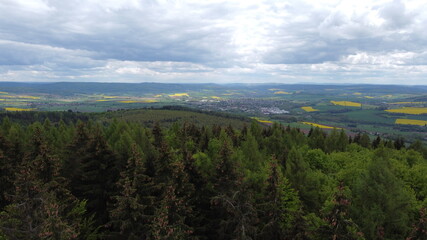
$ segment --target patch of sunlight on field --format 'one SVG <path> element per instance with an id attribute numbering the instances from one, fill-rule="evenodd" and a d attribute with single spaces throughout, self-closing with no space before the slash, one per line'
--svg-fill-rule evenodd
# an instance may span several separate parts
<path id="1" fill-rule="evenodd" d="M 310 112 L 319 111 L 318 109 L 314 109 L 313 107 L 309 106 L 305 106 L 300 108 L 306 111 L 306 112 Z"/>
<path id="2" fill-rule="evenodd" d="M 8 92 L 0 91 L 0 94 L 10 94 Z"/>
<path id="3" fill-rule="evenodd" d="M 34 111 L 37 109 L 35 108 L 31 108 L 23 109 L 25 108 L 20 108 L 8 107 L 10 108 L 5 108 L 6 111 Z"/>
<path id="4" fill-rule="evenodd" d="M 396 119 L 395 124 L 399 124 L 414 125 L 425 126 L 427 125 L 427 121 L 421 120 L 405 119 Z"/>
<path id="5" fill-rule="evenodd" d="M 0 99 L 0 101 L 5 101 L 7 99 Z"/>
<path id="6" fill-rule="evenodd" d="M 154 100 L 125 100 L 123 101 L 119 101 L 117 102 L 124 103 L 154 103 L 158 101 Z"/>
<path id="7" fill-rule="evenodd" d="M 267 90 L 271 91 L 280 91 L 282 89 L 272 88 Z"/>
<path id="8" fill-rule="evenodd" d="M 401 104 L 424 104 L 427 102 L 394 102 L 392 103 L 387 103 L 390 104 L 398 105 Z"/>
<path id="9" fill-rule="evenodd" d="M 101 99 L 99 100 L 95 100 L 98 102 L 102 102 L 109 101 L 111 100 Z"/>
<path id="10" fill-rule="evenodd" d="M 363 96 L 368 99 L 373 99 L 375 97 L 369 96 Z"/>
<path id="11" fill-rule="evenodd" d="M 337 105 L 344 106 L 357 107 L 361 107 L 361 103 L 359 103 L 348 101 L 330 101 L 332 104 Z"/>
<path id="12" fill-rule="evenodd" d="M 31 99 L 36 100 L 41 98 L 39 97 L 24 95 L 18 95 L 16 96 L 2 96 L 5 97 L 9 98 L 24 99 Z"/>
<path id="13" fill-rule="evenodd" d="M 211 96 L 211 98 L 219 100 L 223 98 L 216 96 Z"/>
<path id="14" fill-rule="evenodd" d="M 333 128 L 339 129 L 343 129 L 341 128 L 328 126 L 320 124 L 313 123 L 309 122 L 302 122 L 303 124 L 310 125 L 314 127 L 317 127 L 327 129 L 335 129 Z"/>
<path id="15" fill-rule="evenodd" d="M 257 117 L 250 117 L 253 119 L 261 123 L 272 124 L 273 124 L 273 122 L 268 120 L 264 120 Z"/>
<path id="16" fill-rule="evenodd" d="M 123 98 L 120 96 L 103 96 L 103 98 L 110 99 Z"/>
<path id="17" fill-rule="evenodd" d="M 363 94 L 359 92 L 355 92 L 355 93 L 352 94 L 354 95 L 356 95 L 359 96 Z"/>
<path id="18" fill-rule="evenodd" d="M 427 114 L 427 108 L 421 108 L 409 107 L 405 107 L 403 108 L 397 109 L 393 109 L 385 110 L 386 112 L 395 113 L 413 114 L 416 115 L 423 114 Z"/>
<path id="19" fill-rule="evenodd" d="M 380 96 L 383 98 L 390 98 L 394 96 L 392 95 L 388 94 L 390 95 L 386 95 Z"/>
<path id="20" fill-rule="evenodd" d="M 187 93 L 177 93 L 169 95 L 169 97 L 183 97 L 184 96 L 189 97 L 189 94 Z"/>
<path id="21" fill-rule="evenodd" d="M 158 98 L 163 96 L 160 94 L 158 94 L 154 96 L 154 97 Z"/>
<path id="22" fill-rule="evenodd" d="M 291 94 L 293 93 L 282 91 L 278 91 L 274 92 L 274 94 Z"/>

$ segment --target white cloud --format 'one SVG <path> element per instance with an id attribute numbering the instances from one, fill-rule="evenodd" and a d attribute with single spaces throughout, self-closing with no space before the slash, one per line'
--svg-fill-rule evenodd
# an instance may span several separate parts
<path id="1" fill-rule="evenodd" d="M 189 0 L 185 1 L 171 0 L 146 1 L 140 0 L 90 0 L 86 1 L 38 0 L 29 1 L 19 0 L 2 0 L 0 7 L 0 80 L 55 81 L 62 79 L 73 81 L 150 81 L 261 82 L 331 81 L 336 82 L 361 81 L 376 79 L 381 82 L 400 83 L 403 78 L 412 77 L 414 83 L 425 84 L 427 56 L 427 31 L 427 3 L 415 0 L 361 0 L 355 1 L 319 0 L 272 0 L 231 1 L 219 0 L 203 1 Z"/>

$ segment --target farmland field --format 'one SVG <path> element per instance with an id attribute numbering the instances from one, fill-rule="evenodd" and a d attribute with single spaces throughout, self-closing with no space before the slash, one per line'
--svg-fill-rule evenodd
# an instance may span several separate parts
<path id="1" fill-rule="evenodd" d="M 425 126 L 427 125 L 427 121 L 420 120 L 408 119 L 396 119 L 396 124 L 401 124 L 414 125 Z"/>
<path id="2" fill-rule="evenodd" d="M 427 128 L 421 124 L 410 124 L 408 119 L 419 121 L 427 121 L 427 86 L 411 87 L 405 86 L 363 85 L 316 85 L 296 84 L 292 85 L 276 84 L 229 84 L 225 85 L 211 84 L 164 84 L 152 83 L 130 84 L 96 83 L 57 83 L 41 84 L 19 83 L 0 83 L 0 107 L 5 111 L 57 111 L 80 112 L 109 112 L 113 113 L 119 110 L 138 109 L 156 109 L 168 106 L 181 106 L 209 112 L 223 112 L 246 118 L 252 118 L 265 126 L 275 122 L 287 125 L 297 126 L 306 129 L 314 126 L 343 128 L 347 132 L 366 132 L 373 138 L 377 135 L 392 139 L 401 135 L 410 142 L 417 138 L 427 142 Z M 144 118 L 144 114 L 131 114 L 131 118 L 148 120 Z M 308 125 L 301 122 L 312 123 Z"/>
<path id="3" fill-rule="evenodd" d="M 395 113 L 412 114 L 418 115 L 421 114 L 427 114 L 427 108 L 409 107 L 406 107 L 397 109 L 392 109 L 384 110 L 391 113 Z"/>

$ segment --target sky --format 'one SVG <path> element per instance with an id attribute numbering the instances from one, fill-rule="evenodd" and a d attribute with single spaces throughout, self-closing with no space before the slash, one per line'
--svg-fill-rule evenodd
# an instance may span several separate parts
<path id="1" fill-rule="evenodd" d="M 214 83 L 354 83 L 427 85 L 427 1 L 419 0 L 290 0 L 144 0 L 0 0 L 0 81 L 39 82 L 131 82 Z"/>

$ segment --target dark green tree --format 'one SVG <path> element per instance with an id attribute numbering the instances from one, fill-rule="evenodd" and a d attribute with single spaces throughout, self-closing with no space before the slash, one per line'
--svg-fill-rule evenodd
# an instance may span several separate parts
<path id="1" fill-rule="evenodd" d="M 59 175 L 60 165 L 59 159 L 52 155 L 40 127 L 36 126 L 33 133 L 33 139 L 31 143 L 30 152 L 25 156 L 16 173 L 14 182 L 15 190 L 11 196 L 11 204 L 5 207 L 5 211 L 0 214 L 0 231 L 10 239 L 75 239 L 89 236 L 83 234 L 82 230 L 84 227 L 85 202 L 78 201 L 65 187 L 65 180 Z"/>
<path id="2" fill-rule="evenodd" d="M 282 176 L 280 166 L 275 158 L 273 157 L 270 163 L 270 170 L 262 198 L 258 208 L 260 221 L 259 238 L 262 239 L 276 239 L 278 240 L 291 238 L 290 233 L 301 207 L 297 193 L 292 189 L 287 181 L 287 179 Z"/>
<path id="3" fill-rule="evenodd" d="M 154 211 L 152 208 L 154 203 L 154 197 L 149 194 L 153 192 L 154 183 L 153 183 L 151 178 L 146 175 L 141 154 L 138 150 L 137 146 L 134 144 L 131 151 L 131 155 L 127 163 L 125 170 L 120 173 L 121 177 L 117 183 L 119 191 L 119 194 L 113 197 L 115 201 L 110 213 L 111 224 L 113 225 L 113 232 L 119 233 L 114 238 L 127 239 L 145 239 L 149 236 L 150 224 L 151 223 Z"/>
<path id="4" fill-rule="evenodd" d="M 405 186 L 402 180 L 396 177 L 392 170 L 389 152 L 384 148 L 378 148 L 375 152 L 374 156 L 367 170 L 366 174 L 359 176 L 357 183 L 353 190 L 353 203 L 350 208 L 352 218 L 360 227 L 367 239 L 404 239 L 408 234 L 410 230 L 410 223 L 414 216 L 414 212 L 415 196 Z"/>
<path id="5" fill-rule="evenodd" d="M 343 183 L 341 182 L 337 189 L 337 190 L 330 202 L 328 202 L 324 210 L 325 214 L 325 219 L 328 225 L 327 225 L 322 233 L 324 238 L 332 239 L 355 240 L 360 240 L 364 239 L 363 235 L 360 231 L 358 226 L 354 223 L 349 214 L 349 209 L 351 202 L 349 196 L 348 189 L 344 187 Z"/>

